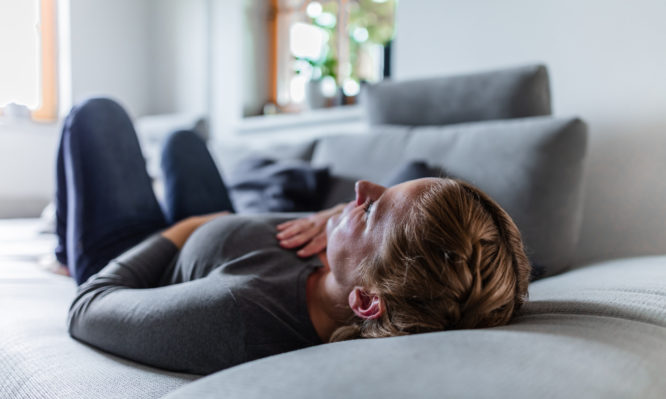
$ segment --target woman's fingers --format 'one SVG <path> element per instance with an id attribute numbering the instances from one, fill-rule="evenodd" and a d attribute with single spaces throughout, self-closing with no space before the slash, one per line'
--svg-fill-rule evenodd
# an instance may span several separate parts
<path id="1" fill-rule="evenodd" d="M 326 231 L 320 233 L 315 237 L 304 247 L 297 252 L 298 257 L 308 257 L 316 254 L 322 251 L 326 248 Z"/>
<path id="2" fill-rule="evenodd" d="M 295 235 L 285 239 L 280 239 L 280 245 L 286 248 L 295 248 L 300 246 L 310 241 L 320 233 L 320 229 L 317 225 L 312 225 L 308 230 L 302 231 Z"/>
<path id="3" fill-rule="evenodd" d="M 287 221 L 276 226 L 278 232 L 276 236 L 280 244 L 283 248 L 292 249 L 304 246 L 296 253 L 301 257 L 306 257 L 311 256 L 320 252 L 326 248 L 326 223 L 331 216 L 341 212 L 345 204 L 341 205 L 331 209 L 319 212 L 308 217 Z"/>
<path id="4" fill-rule="evenodd" d="M 296 219 L 294 220 L 290 220 L 277 225 L 276 227 L 278 231 L 281 231 L 287 228 L 295 223 L 301 219 Z"/>
<path id="5" fill-rule="evenodd" d="M 294 219 L 281 223 L 276 226 L 277 230 L 280 231 L 287 229 L 292 226 L 302 224 L 305 222 L 309 222 L 309 218 L 301 218 L 297 219 Z"/>
<path id="6" fill-rule="evenodd" d="M 314 224 L 311 220 L 305 219 L 298 219 L 288 226 L 283 230 L 276 235 L 277 238 L 281 240 L 287 239 L 298 234 L 308 230 L 312 228 Z"/>
<path id="7" fill-rule="evenodd" d="M 286 239 L 296 234 L 301 231 L 303 227 L 298 224 L 292 224 L 276 234 L 277 239 Z"/>

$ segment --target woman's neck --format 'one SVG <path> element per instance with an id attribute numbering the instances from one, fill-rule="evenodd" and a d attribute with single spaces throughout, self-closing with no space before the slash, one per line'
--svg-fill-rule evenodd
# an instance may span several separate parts
<path id="1" fill-rule="evenodd" d="M 351 310 L 348 305 L 348 293 L 337 282 L 331 272 L 325 252 L 321 252 L 319 257 L 324 266 L 311 274 L 308 278 L 306 288 L 306 298 L 309 315 L 313 325 L 318 335 L 322 341 L 327 342 L 332 334 L 338 327 L 343 326 L 345 322 L 352 314 Z"/>

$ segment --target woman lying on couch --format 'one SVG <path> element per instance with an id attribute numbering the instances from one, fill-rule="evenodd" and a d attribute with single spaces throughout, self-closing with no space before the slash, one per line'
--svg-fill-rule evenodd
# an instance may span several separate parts
<path id="1" fill-rule="evenodd" d="M 518 230 L 509 216 L 484 193 L 464 182 L 439 178 L 416 179 L 388 188 L 365 181 L 356 182 L 356 200 L 305 218 L 290 220 L 274 215 L 235 216 L 223 182 L 203 142 L 192 132 L 177 132 L 168 139 L 163 152 L 166 208 L 163 212 L 154 195 L 134 129 L 123 108 L 109 99 L 92 99 L 73 109 L 65 122 L 58 155 L 57 209 L 59 244 L 57 256 L 81 285 L 67 319 L 71 336 L 106 351 L 141 363 L 177 371 L 205 374 L 255 359 L 326 342 L 357 338 L 384 337 L 440 330 L 497 326 L 507 323 L 526 298 L 529 267 Z"/>

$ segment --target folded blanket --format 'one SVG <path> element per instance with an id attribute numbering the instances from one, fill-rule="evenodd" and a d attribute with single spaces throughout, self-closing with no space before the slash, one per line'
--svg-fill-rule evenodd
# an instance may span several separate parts
<path id="1" fill-rule="evenodd" d="M 329 168 L 314 168 L 308 162 L 299 160 L 278 161 L 267 158 L 258 158 L 254 157 L 241 161 L 232 172 L 228 184 L 231 199 L 237 213 L 292 212 L 306 212 L 320 210 L 329 184 Z"/>

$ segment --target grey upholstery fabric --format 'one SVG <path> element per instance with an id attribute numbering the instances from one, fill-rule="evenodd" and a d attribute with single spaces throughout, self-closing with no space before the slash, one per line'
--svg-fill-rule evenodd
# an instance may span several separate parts
<path id="1" fill-rule="evenodd" d="M 417 126 L 422 125 L 441 125 L 473 121 L 547 115 L 551 113 L 549 81 L 546 67 L 542 65 L 532 65 L 522 67 L 456 76 L 442 77 L 396 82 L 386 81 L 364 87 L 361 102 L 365 106 L 369 123 L 373 125 L 382 124 L 391 124 Z"/>
<path id="2" fill-rule="evenodd" d="M 166 396 L 170 398 L 252 398 L 281 397 L 310 399 L 315 397 L 384 399 L 395 398 L 504 398 L 625 398 L 629 397 L 662 398 L 666 392 L 666 381 L 663 377 L 666 359 L 666 256 L 618 260 L 592 266 L 533 283 L 530 288 L 531 302 L 524 308 L 524 314 L 509 325 L 499 328 L 431 333 L 404 337 L 351 341 L 320 346 L 281 355 L 246 364 L 201 379 Z"/>
<path id="3" fill-rule="evenodd" d="M 76 341 L 69 336 L 66 329 L 66 315 L 76 290 L 74 280 L 37 269 L 34 261 L 9 260 L 0 258 L 0 398 L 157 398 L 174 389 L 199 377 L 185 374 L 173 373 L 145 366 L 101 352 Z"/>
<path id="4" fill-rule="evenodd" d="M 553 275 L 570 266 L 578 240 L 582 211 L 582 176 L 587 137 L 587 126 L 577 118 L 533 117 L 527 118 L 432 127 L 417 127 L 406 131 L 386 130 L 376 126 L 372 134 L 352 136 L 334 136 L 323 138 L 316 146 L 312 161 L 315 166 L 328 166 L 332 175 L 344 182 L 363 178 L 378 182 L 384 181 L 395 167 L 409 160 L 426 160 L 433 166 L 442 168 L 452 176 L 468 181 L 491 195 L 514 219 L 521 231 L 531 260 L 539 276 Z M 333 204 L 347 198 L 344 190 L 336 189 L 329 193 L 328 204 Z"/>

